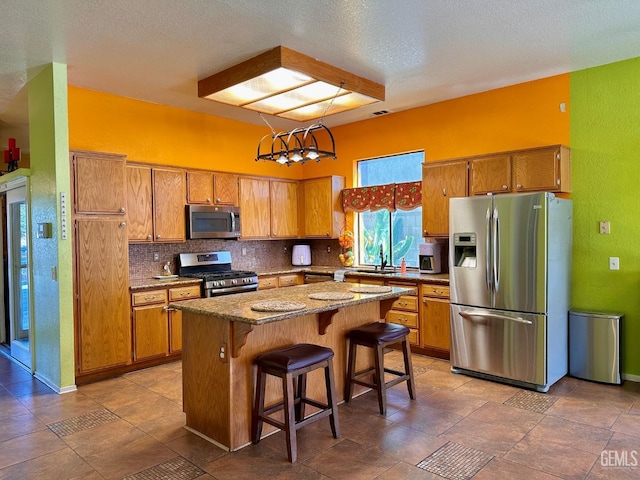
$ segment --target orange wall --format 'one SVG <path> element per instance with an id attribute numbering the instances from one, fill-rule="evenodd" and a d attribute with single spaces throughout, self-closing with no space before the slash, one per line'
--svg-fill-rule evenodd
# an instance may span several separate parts
<path id="1" fill-rule="evenodd" d="M 334 162 L 330 160 L 305 165 L 305 178 L 334 174 L 344 175 L 347 179 L 347 186 L 353 186 L 355 164 L 357 160 L 424 149 L 426 161 L 430 161 L 553 144 L 569 144 L 569 73 L 459 98 L 346 125 L 332 128 L 336 141 L 338 160 Z M 566 102 L 567 112 L 561 113 L 558 105 Z"/>
<path id="2" fill-rule="evenodd" d="M 69 86 L 68 98 L 69 108 L 69 141 L 71 149 L 78 149 L 126 154 L 128 160 L 177 166 L 290 178 L 302 178 L 302 169 L 294 167 L 289 168 L 266 162 L 255 162 L 256 151 L 259 139 L 270 131 L 267 127 L 249 124 L 209 115 Z"/>
<path id="3" fill-rule="evenodd" d="M 436 160 L 552 144 L 569 144 L 569 73 L 451 100 L 332 128 L 336 143 L 337 159 L 286 168 L 271 163 L 254 161 L 258 140 L 269 132 L 268 128 L 213 116 L 69 86 L 69 116 L 70 148 L 123 153 L 131 160 L 168 165 L 290 178 L 310 178 L 334 174 L 346 176 L 348 186 L 353 186 L 355 168 L 357 160 L 424 149 L 426 161 Z M 567 112 L 561 113 L 558 105 L 566 102 Z"/>

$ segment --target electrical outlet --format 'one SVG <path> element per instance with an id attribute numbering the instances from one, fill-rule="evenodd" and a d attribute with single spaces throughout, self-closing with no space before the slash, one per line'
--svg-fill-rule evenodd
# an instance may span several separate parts
<path id="1" fill-rule="evenodd" d="M 288 251 L 287 246 L 284 246 L 284 253 L 286 254 Z"/>
<path id="2" fill-rule="evenodd" d="M 331 253 L 331 246 L 327 246 L 327 253 Z"/>
<path id="3" fill-rule="evenodd" d="M 153 260 L 154 262 L 158 262 L 160 261 L 160 257 L 159 252 L 153 252 Z"/>
<path id="4" fill-rule="evenodd" d="M 619 257 L 609 257 L 609 269 L 612 270 L 619 270 L 620 266 L 619 265 Z"/>
<path id="5" fill-rule="evenodd" d="M 241 255 L 244 256 L 246 256 L 247 252 L 246 247 L 242 247 L 241 251 Z"/>
<path id="6" fill-rule="evenodd" d="M 610 222 L 608 221 L 601 221 L 599 224 L 599 233 L 602 234 L 610 234 Z"/>

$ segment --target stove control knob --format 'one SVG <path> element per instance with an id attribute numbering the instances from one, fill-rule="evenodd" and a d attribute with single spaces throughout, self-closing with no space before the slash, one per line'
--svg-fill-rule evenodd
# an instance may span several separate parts
<path id="1" fill-rule="evenodd" d="M 220 282 L 218 281 L 214 281 L 213 284 L 214 287 L 218 287 L 220 284 Z"/>
<path id="2" fill-rule="evenodd" d="M 238 284 L 237 283 L 237 280 L 234 279 L 230 282 L 234 285 Z"/>

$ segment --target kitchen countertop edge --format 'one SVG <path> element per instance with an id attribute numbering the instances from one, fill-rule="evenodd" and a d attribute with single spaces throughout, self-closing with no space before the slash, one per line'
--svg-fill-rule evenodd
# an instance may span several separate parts
<path id="1" fill-rule="evenodd" d="M 382 274 L 378 272 L 359 272 L 352 269 L 327 266 L 310 266 L 308 267 L 296 267 L 286 268 L 286 267 L 262 270 L 257 271 L 258 276 L 285 275 L 285 274 L 306 273 L 327 274 L 332 275 L 339 270 L 344 270 L 346 276 L 357 276 L 398 280 L 403 280 L 433 283 L 449 284 L 449 274 L 444 273 L 436 274 L 424 274 L 409 270 L 404 276 L 400 271 L 390 274 Z"/>
<path id="2" fill-rule="evenodd" d="M 203 283 L 201 279 L 185 277 L 177 277 L 166 279 L 144 278 L 129 279 L 130 284 L 129 287 L 131 291 L 142 290 L 152 288 L 161 288 L 178 286 L 183 285 L 190 285 Z"/>

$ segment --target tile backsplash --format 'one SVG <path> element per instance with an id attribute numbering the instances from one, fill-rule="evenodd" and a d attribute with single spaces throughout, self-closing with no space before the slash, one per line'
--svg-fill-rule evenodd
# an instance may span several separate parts
<path id="1" fill-rule="evenodd" d="M 189 252 L 194 253 L 226 250 L 231 252 L 232 262 L 232 268 L 238 270 L 254 270 L 258 271 L 275 270 L 291 268 L 291 250 L 293 245 L 302 243 L 311 245 L 312 265 L 341 267 L 338 257 L 341 250 L 337 240 L 306 240 L 302 241 L 290 240 L 258 241 L 216 240 L 189 240 L 184 243 L 164 244 L 160 243 L 144 244 L 129 244 L 129 267 L 130 277 L 134 279 L 143 279 L 162 274 L 163 265 L 167 262 L 171 262 L 171 273 L 177 273 L 177 257 L 179 253 Z M 154 253 L 158 254 L 158 261 L 153 261 Z M 247 255 L 241 255 L 244 248 Z"/>

